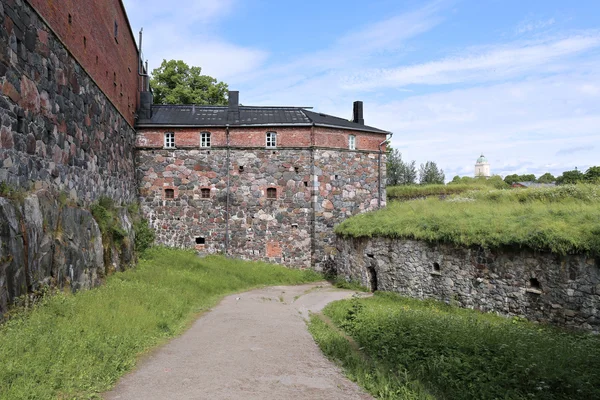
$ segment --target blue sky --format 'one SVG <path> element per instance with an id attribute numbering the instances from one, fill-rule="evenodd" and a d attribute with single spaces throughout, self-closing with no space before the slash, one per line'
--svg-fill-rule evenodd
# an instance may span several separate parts
<path id="1" fill-rule="evenodd" d="M 156 0 L 124 0 L 135 33 L 144 26 L 144 54 L 153 70 L 164 59 L 181 59 L 239 90 L 241 103 L 249 105 L 288 105 L 313 106 L 318 111 L 351 118 L 353 100 L 365 101 L 365 123 L 394 132 L 392 145 L 399 149 L 406 160 L 435 161 L 445 172 L 448 180 L 457 175 L 472 175 L 476 159 L 482 151 L 491 163 L 492 172 L 504 176 L 511 173 L 558 173 L 577 167 L 581 170 L 600 163 L 600 4 L 598 0 L 521 0 L 357 1 L 187 0 L 170 3 Z"/>

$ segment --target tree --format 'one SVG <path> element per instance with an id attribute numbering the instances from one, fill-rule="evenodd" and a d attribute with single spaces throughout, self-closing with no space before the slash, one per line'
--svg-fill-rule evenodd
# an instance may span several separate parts
<path id="1" fill-rule="evenodd" d="M 552 183 L 556 181 L 556 177 L 554 177 L 551 173 L 547 172 L 539 177 L 537 180 L 538 183 Z"/>
<path id="2" fill-rule="evenodd" d="M 387 162 L 387 185 L 406 185 L 415 184 L 417 176 L 415 161 L 405 162 L 402 159 L 402 154 L 396 149 L 391 149 L 391 146 L 388 151 Z"/>
<path id="3" fill-rule="evenodd" d="M 584 174 L 579 171 L 579 170 L 576 169 L 574 170 L 562 172 L 564 173 L 561 176 L 557 177 L 556 182 L 558 184 L 573 184 L 584 181 Z"/>
<path id="4" fill-rule="evenodd" d="M 505 182 L 509 185 L 511 185 L 518 182 L 535 182 L 536 178 L 534 174 L 526 174 L 522 175 L 514 174 L 510 174 L 512 175 L 507 175 L 504 179 Z"/>
<path id="5" fill-rule="evenodd" d="M 425 164 L 421 164 L 419 170 L 419 176 L 420 184 L 444 184 L 445 176 L 443 170 L 438 168 L 435 162 L 427 161 Z"/>
<path id="6" fill-rule="evenodd" d="M 593 166 L 589 168 L 588 168 L 584 175 L 585 175 L 584 178 L 586 182 L 591 183 L 595 183 L 600 184 L 600 166 Z"/>
<path id="7" fill-rule="evenodd" d="M 205 75 L 201 75 L 201 67 L 190 67 L 181 60 L 163 60 L 161 66 L 153 70 L 152 74 L 151 85 L 154 92 L 154 104 L 188 104 L 211 105 L 227 105 L 226 95 L 228 91 L 228 85 L 222 82 L 218 82 L 215 78 Z"/>
<path id="8" fill-rule="evenodd" d="M 509 185 L 511 185 L 515 183 L 520 181 L 520 176 L 517 174 L 510 174 L 512 175 L 507 175 L 504 179 L 505 182 Z"/>

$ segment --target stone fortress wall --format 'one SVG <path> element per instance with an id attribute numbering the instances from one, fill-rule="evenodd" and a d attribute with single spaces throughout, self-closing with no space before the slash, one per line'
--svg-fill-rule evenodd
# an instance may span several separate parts
<path id="1" fill-rule="evenodd" d="M 583 255 L 560 256 L 555 254 L 535 252 L 527 249 L 512 249 L 486 250 L 478 247 L 466 248 L 453 246 L 449 244 L 434 244 L 421 241 L 381 238 L 361 239 L 337 238 L 338 253 L 335 257 L 335 269 L 338 275 L 348 280 L 355 280 L 372 289 L 395 292 L 418 299 L 432 298 L 464 307 L 511 316 L 520 316 L 535 321 L 551 323 L 556 325 L 600 331 L 600 260 Z"/>
<path id="2" fill-rule="evenodd" d="M 136 197 L 134 154 L 135 132 L 131 124 L 131 115 L 120 112 L 87 72 L 87 66 L 81 64 L 28 3 L 20 0 L 3 0 L 0 4 L 0 181 L 25 189 L 46 187 L 69 193 L 72 199 L 88 203 L 104 195 L 120 201 L 133 201 Z M 106 32 L 106 41 L 116 46 L 111 32 Z M 137 87 L 130 87 L 129 97 L 137 97 Z M 135 58 L 129 68 L 137 68 Z M 64 12 L 69 12 L 69 7 L 59 7 Z M 122 53 L 132 51 L 123 47 Z"/>
<path id="3" fill-rule="evenodd" d="M 230 128 L 228 150 L 225 129 L 138 129 L 137 157 L 138 179 L 143 210 L 157 233 L 157 241 L 165 245 L 196 249 L 205 253 L 225 252 L 246 259 L 260 259 L 302 268 L 322 268 L 334 248 L 333 226 L 348 216 L 378 208 L 378 160 L 381 135 L 334 129 L 303 127 L 276 129 L 278 144 L 276 149 L 265 149 L 265 128 Z M 175 150 L 162 148 L 165 131 L 175 132 Z M 211 148 L 200 148 L 200 131 L 211 132 Z M 349 133 L 356 134 L 358 150 L 347 150 Z M 277 190 L 276 199 L 266 198 L 269 187 Z M 173 189 L 174 199 L 167 199 L 165 189 Z M 382 176 L 385 177 L 385 155 L 382 155 Z M 209 198 L 202 198 L 202 189 L 209 190 Z M 385 190 L 381 194 L 385 206 Z M 229 213 L 226 212 L 229 192 Z"/>
<path id="4" fill-rule="evenodd" d="M 135 202 L 137 195 L 134 162 L 135 131 L 133 127 L 133 112 L 137 106 L 137 51 L 120 2 L 116 0 L 104 2 L 56 2 L 37 0 L 0 0 L 0 182 L 1 186 L 20 190 L 22 194 L 12 198 L 0 197 L 0 317 L 10 303 L 19 296 L 38 290 L 42 285 L 49 284 L 76 290 L 98 285 L 108 269 L 118 269 L 132 262 L 133 233 L 130 219 L 124 209 L 119 212 L 120 227 L 129 234 L 129 239 L 115 249 L 103 239 L 96 223 L 87 207 L 101 196 L 109 197 L 119 203 Z M 109 64 L 120 71 L 115 82 L 113 72 L 105 71 Z M 113 30 L 115 19 L 122 28 L 116 39 Z M 120 74 L 128 77 L 120 82 Z"/>

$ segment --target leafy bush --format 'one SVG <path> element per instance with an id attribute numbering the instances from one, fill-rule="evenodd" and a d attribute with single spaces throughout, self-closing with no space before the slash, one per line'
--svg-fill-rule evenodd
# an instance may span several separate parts
<path id="1" fill-rule="evenodd" d="M 137 268 L 109 276 L 105 286 L 71 295 L 63 293 L 47 297 L 30 311 L 17 315 L 0 327 L 0 399 L 51 399 L 98 398 L 97 394 L 110 389 L 121 376 L 134 367 L 138 356 L 183 331 L 197 315 L 215 305 L 224 295 L 266 285 L 296 284 L 321 280 L 321 276 L 312 271 L 291 270 L 280 266 L 258 262 L 247 262 L 219 257 L 198 258 L 194 252 L 162 248 L 152 248 L 147 251 Z"/>
<path id="2" fill-rule="evenodd" d="M 600 338 L 592 335 L 571 333 L 532 324 L 518 318 L 510 319 L 453 307 L 436 301 L 422 301 L 404 298 L 390 293 L 376 293 L 375 297 L 332 303 L 323 310 L 334 324 L 352 337 L 368 358 L 373 359 L 379 371 L 384 371 L 389 375 L 403 373 L 419 381 L 437 397 L 452 399 L 585 399 L 600 398 Z"/>
<path id="3" fill-rule="evenodd" d="M 153 229 L 149 227 L 148 221 L 145 219 L 140 219 L 134 222 L 135 242 L 135 246 L 136 252 L 142 254 L 153 245 L 155 238 L 155 233 Z"/>
<path id="4" fill-rule="evenodd" d="M 443 201 L 436 198 L 390 203 L 387 208 L 349 218 L 336 227 L 336 233 L 346 237 L 371 237 L 375 236 L 445 242 L 468 246 L 475 245 L 491 248 L 505 246 L 524 247 L 561 254 L 576 253 L 600 254 L 600 187 L 596 185 L 566 185 L 561 187 L 511 190 L 471 191 L 453 196 Z"/>

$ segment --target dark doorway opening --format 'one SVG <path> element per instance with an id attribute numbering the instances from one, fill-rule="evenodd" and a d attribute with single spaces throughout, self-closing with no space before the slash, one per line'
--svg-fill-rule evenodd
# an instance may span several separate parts
<path id="1" fill-rule="evenodd" d="M 369 287 L 372 293 L 378 290 L 377 274 L 374 266 L 368 266 L 367 269 L 368 277 Z"/>

